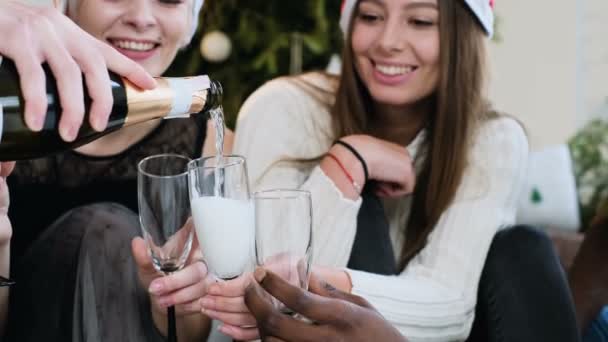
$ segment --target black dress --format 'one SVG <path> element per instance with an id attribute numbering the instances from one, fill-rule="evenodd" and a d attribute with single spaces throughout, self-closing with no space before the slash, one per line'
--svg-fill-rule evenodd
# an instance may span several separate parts
<path id="1" fill-rule="evenodd" d="M 121 153 L 110 157 L 89 157 L 72 151 L 41 159 L 19 162 L 8 180 L 11 198 L 9 216 L 13 225 L 13 236 L 11 252 L 11 273 L 17 282 L 11 291 L 7 340 L 14 341 L 147 341 L 162 340 L 151 321 L 148 296 L 138 283 L 135 264 L 131 256 L 130 243 L 133 237 L 141 235 L 137 213 L 137 163 L 147 156 L 163 153 L 175 153 L 195 158 L 200 157 L 206 134 L 206 115 L 187 119 L 164 121 L 144 138 Z"/>

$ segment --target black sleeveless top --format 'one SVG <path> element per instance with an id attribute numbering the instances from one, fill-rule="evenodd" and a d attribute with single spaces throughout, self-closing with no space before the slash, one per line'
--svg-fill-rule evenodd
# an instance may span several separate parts
<path id="1" fill-rule="evenodd" d="M 28 247 L 44 230 L 62 215 L 71 209 L 84 205 L 100 202 L 114 202 L 119 203 L 138 213 L 137 194 L 137 165 L 140 160 L 151 155 L 163 153 L 174 153 L 196 158 L 200 157 L 206 134 L 207 115 L 198 115 L 187 119 L 166 120 L 142 139 L 121 153 L 106 157 L 93 157 L 70 151 L 49 157 L 19 162 L 8 180 L 11 199 L 9 214 L 13 227 L 12 252 L 11 264 L 15 265 Z"/>

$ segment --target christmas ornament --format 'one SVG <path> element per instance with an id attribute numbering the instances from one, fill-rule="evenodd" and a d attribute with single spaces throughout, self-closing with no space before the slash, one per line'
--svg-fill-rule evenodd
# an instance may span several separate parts
<path id="1" fill-rule="evenodd" d="M 207 60 L 214 63 L 219 63 L 227 60 L 231 53 L 232 49 L 232 43 L 230 39 L 224 32 L 220 31 L 214 31 L 205 35 L 202 40 L 200 46 L 200 51 L 202 56 Z"/>

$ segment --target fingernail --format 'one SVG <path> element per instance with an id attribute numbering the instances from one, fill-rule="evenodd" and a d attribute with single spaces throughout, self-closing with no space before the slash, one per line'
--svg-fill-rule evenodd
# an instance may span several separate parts
<path id="1" fill-rule="evenodd" d="M 33 130 L 38 131 L 42 130 L 42 129 L 44 125 L 44 118 L 41 116 L 36 116 L 31 120 L 32 128 Z"/>
<path id="2" fill-rule="evenodd" d="M 257 267 L 254 273 L 254 277 L 258 283 L 261 283 L 263 281 L 267 274 L 265 269 L 261 267 Z"/>
<path id="3" fill-rule="evenodd" d="M 64 125 L 60 127 L 60 134 L 63 138 L 64 140 L 69 142 L 74 140 L 76 136 L 77 132 L 77 127 L 71 126 L 66 126 Z"/>
<path id="4" fill-rule="evenodd" d="M 149 290 L 149 292 L 153 294 L 157 294 L 161 292 L 162 290 L 162 284 L 158 282 L 154 282 L 150 285 Z"/>
<path id="5" fill-rule="evenodd" d="M 105 130 L 107 125 L 105 120 L 104 119 L 100 117 L 96 117 L 94 120 L 94 128 L 95 130 L 100 132 Z"/>
<path id="6" fill-rule="evenodd" d="M 71 140 L 74 140 L 77 136 L 79 131 L 79 127 L 75 125 L 74 125 L 70 127 L 68 132 L 70 141 Z"/>

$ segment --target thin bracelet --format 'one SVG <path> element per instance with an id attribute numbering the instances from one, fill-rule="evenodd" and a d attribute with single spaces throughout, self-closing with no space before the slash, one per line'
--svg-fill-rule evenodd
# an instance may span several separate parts
<path id="1" fill-rule="evenodd" d="M 336 140 L 335 143 L 340 145 L 346 148 L 358 159 L 361 164 L 363 168 L 366 184 L 369 180 L 369 176 L 367 164 L 365 160 L 363 158 L 354 147 L 347 143 L 341 140 Z"/>
<path id="2" fill-rule="evenodd" d="M 360 195 L 362 191 L 362 187 L 356 182 L 342 163 L 336 156 L 331 153 L 327 153 L 327 156 L 334 160 L 338 165 L 351 183 L 355 189 Z"/>
<path id="3" fill-rule="evenodd" d="M 1 276 L 0 277 L 0 287 L 7 287 L 11 286 L 15 284 L 15 281 L 11 279 Z"/>

